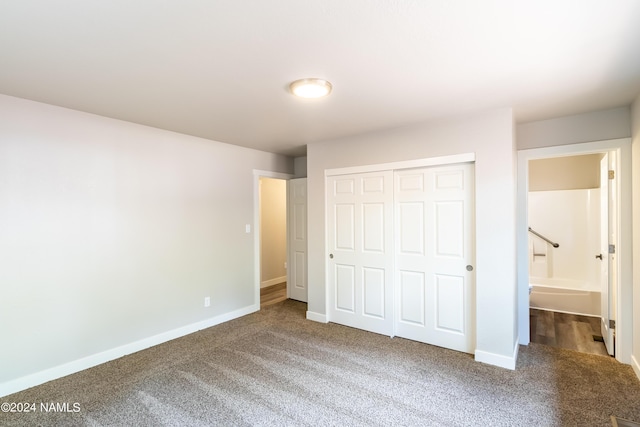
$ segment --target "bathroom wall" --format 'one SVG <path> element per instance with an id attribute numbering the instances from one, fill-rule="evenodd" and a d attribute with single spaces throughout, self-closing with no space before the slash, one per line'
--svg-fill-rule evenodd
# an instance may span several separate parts
<path id="1" fill-rule="evenodd" d="M 588 283 L 587 287 L 599 291 L 600 273 L 600 261 L 594 257 L 600 252 L 599 234 L 600 226 L 600 162 L 602 154 L 594 154 L 531 160 L 529 164 L 529 227 L 560 245 L 557 249 L 529 232 L 529 277 L 553 278 Z"/>
<path id="2" fill-rule="evenodd" d="M 530 269 L 531 282 L 535 282 L 534 277 L 551 277 L 566 280 L 572 280 L 589 284 L 584 288 L 600 291 L 600 261 L 594 257 L 600 252 L 599 245 L 600 213 L 599 214 L 600 189 L 591 189 L 536 191 L 529 193 L 529 227 L 560 245 L 556 248 L 530 233 Z M 532 254 L 543 254 L 547 256 L 536 256 Z"/>
<path id="3" fill-rule="evenodd" d="M 529 191 L 560 190 L 598 188 L 600 184 L 600 164 L 603 154 L 599 153 L 595 154 L 550 158 L 533 160 L 529 162 Z"/>

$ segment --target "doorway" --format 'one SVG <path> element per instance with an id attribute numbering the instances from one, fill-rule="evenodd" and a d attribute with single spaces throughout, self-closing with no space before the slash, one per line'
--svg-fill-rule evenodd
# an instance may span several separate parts
<path id="1" fill-rule="evenodd" d="M 609 340 L 607 352 L 626 364 L 630 355 L 630 336 L 624 326 L 628 324 L 631 309 L 624 299 L 629 298 L 630 288 L 622 278 L 630 275 L 631 267 L 629 231 L 630 225 L 630 140 L 623 139 L 519 151 L 518 156 L 518 257 L 519 332 L 521 345 L 533 342 L 562 346 L 562 342 L 575 350 L 582 348 L 588 352 L 603 354 L 599 336 Z M 589 184 L 560 184 L 562 188 L 544 188 L 534 174 L 546 171 L 545 176 L 569 172 L 571 162 L 584 165 L 577 169 L 591 180 Z M 577 254 L 582 258 L 578 261 L 566 266 L 566 255 Z M 578 282 L 592 282 L 581 289 Z M 613 332 L 614 321 L 617 340 L 612 340 Z M 547 179 L 553 185 L 563 180 Z M 613 253 L 609 253 L 609 244 L 613 245 Z M 615 169 L 609 181 L 610 169 Z M 605 218 L 606 212 L 611 212 L 609 219 Z M 604 204 L 600 198 L 601 194 L 605 195 Z M 576 174 L 567 173 L 573 178 Z"/>
<path id="2" fill-rule="evenodd" d="M 608 328 L 601 328 L 609 319 L 609 261 L 614 255 L 602 254 L 603 241 L 605 249 L 608 243 L 610 187 L 612 180 L 608 179 L 609 159 L 614 153 L 595 153 L 591 154 L 534 159 L 529 161 L 528 221 L 529 239 L 530 335 L 533 342 L 595 354 L 606 355 L 608 350 L 613 354 L 613 342 L 604 338 Z"/>
<path id="3" fill-rule="evenodd" d="M 253 226 L 246 224 L 246 233 L 250 234 L 253 227 L 254 256 L 254 310 L 259 310 L 261 306 L 261 295 L 265 297 L 265 306 L 287 299 L 294 299 L 303 302 L 307 302 L 307 207 L 306 178 L 298 178 L 294 179 L 293 175 L 268 171 L 253 170 L 254 188 L 254 209 Z M 276 198 L 261 202 L 261 187 L 272 190 L 276 188 Z M 270 210 L 269 217 L 263 219 L 270 223 L 262 225 L 261 205 Z M 279 243 L 275 244 L 270 240 L 276 229 Z M 281 243 L 283 234 L 283 222 L 285 243 Z M 274 246 L 278 248 L 277 253 L 272 254 Z M 263 239 L 263 230 L 267 230 Z M 284 186 L 284 198 L 282 191 Z M 284 256 L 281 249 L 284 248 Z"/>
<path id="4" fill-rule="evenodd" d="M 271 285 L 277 285 L 283 282 L 286 283 L 286 279 L 282 280 L 283 275 L 277 276 L 278 265 L 273 265 L 275 273 L 265 275 L 274 275 L 263 281 L 263 254 L 261 237 L 262 233 L 261 221 L 261 179 L 271 179 L 284 182 L 286 186 L 286 181 L 294 177 L 290 174 L 259 170 L 254 170 L 253 175 L 254 188 L 253 197 L 254 205 L 253 224 L 246 224 L 246 234 L 253 233 L 254 255 L 253 268 L 254 266 L 254 302 L 253 307 L 256 312 L 261 309 L 261 289 Z M 286 197 L 284 211 L 286 216 L 287 205 L 286 206 Z M 281 261 L 283 268 L 286 261 L 286 255 L 285 260 Z"/>
<path id="5" fill-rule="evenodd" d="M 283 179 L 264 177 L 259 177 L 259 208 L 260 270 L 260 308 L 278 303 L 287 299 L 287 181 Z"/>

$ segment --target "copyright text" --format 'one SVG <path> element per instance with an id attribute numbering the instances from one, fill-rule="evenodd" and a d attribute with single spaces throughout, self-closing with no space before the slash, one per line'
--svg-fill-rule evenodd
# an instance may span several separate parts
<path id="1" fill-rule="evenodd" d="M 2 402 L 0 405 L 0 411 L 4 413 L 24 413 L 33 412 L 56 413 L 79 413 L 81 409 L 80 403 L 76 402 Z"/>

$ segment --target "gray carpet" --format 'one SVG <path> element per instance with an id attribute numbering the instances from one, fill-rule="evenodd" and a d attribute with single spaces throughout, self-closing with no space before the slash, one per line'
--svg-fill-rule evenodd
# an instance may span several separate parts
<path id="1" fill-rule="evenodd" d="M 521 348 L 516 372 L 474 362 L 473 356 L 398 338 L 390 338 L 333 324 L 321 324 L 305 320 L 306 305 L 289 300 L 264 309 L 259 312 L 4 398 L 0 402 L 66 402 L 71 410 L 79 403 L 79 412 L 56 413 L 40 411 L 24 414 L 0 413 L 0 426 L 43 425 L 135 426 L 160 425 L 191 426 L 398 426 L 611 426 L 610 415 L 640 421 L 640 382 L 630 367 L 604 356 L 590 355 L 534 344 Z"/>

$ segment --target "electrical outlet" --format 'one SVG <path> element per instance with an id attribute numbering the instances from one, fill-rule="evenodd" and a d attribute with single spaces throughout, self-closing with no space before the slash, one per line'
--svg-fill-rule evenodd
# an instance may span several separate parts
<path id="1" fill-rule="evenodd" d="M 204 300 L 204 307 L 209 307 L 210 305 L 210 297 L 205 297 Z"/>

